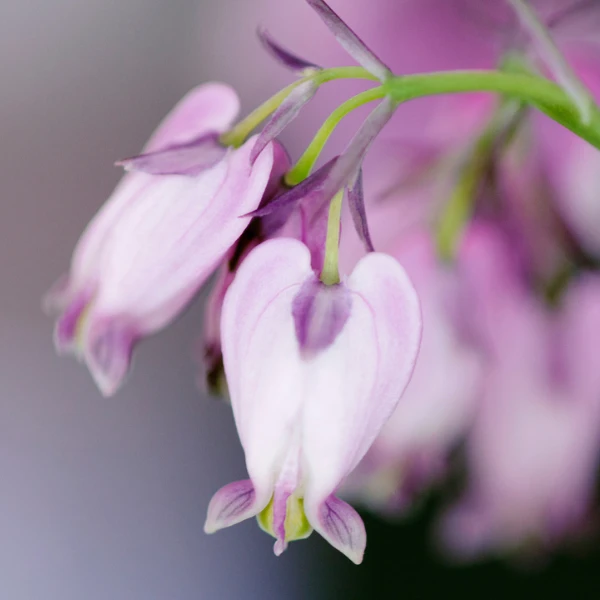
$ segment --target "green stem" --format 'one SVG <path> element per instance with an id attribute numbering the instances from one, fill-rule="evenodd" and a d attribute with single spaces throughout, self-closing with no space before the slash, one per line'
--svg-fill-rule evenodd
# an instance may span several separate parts
<path id="1" fill-rule="evenodd" d="M 320 279 L 326 285 L 334 285 L 340 282 L 338 263 L 340 231 L 341 213 L 344 191 L 338 192 L 331 202 L 329 209 L 325 255 L 323 267 Z"/>
<path id="2" fill-rule="evenodd" d="M 600 149 L 600 109 L 594 105 L 588 122 L 584 122 L 577 107 L 567 93 L 558 85 L 541 77 L 496 71 L 474 71 L 453 71 L 407 76 L 393 77 L 383 85 L 386 90 L 395 101 L 402 102 L 430 95 L 469 92 L 494 92 L 516 98 L 534 106 L 596 147 Z"/>
<path id="3" fill-rule="evenodd" d="M 495 153 L 509 146 L 523 115 L 523 106 L 519 101 L 511 100 L 501 105 L 494 115 L 486 128 L 473 145 L 459 174 L 456 184 L 437 221 L 436 238 L 438 254 L 444 261 L 451 261 L 454 257 L 463 229 L 471 217 L 476 197 L 484 175 Z"/>
<path id="4" fill-rule="evenodd" d="M 269 117 L 298 85 L 311 80 L 318 86 L 331 81 L 341 79 L 362 79 L 378 81 L 376 77 L 361 67 L 336 67 L 338 68 L 325 69 L 312 73 L 292 83 L 264 102 L 230 130 L 226 132 L 221 136 L 220 140 L 223 145 L 237 147 L 241 146 L 254 129 Z"/>
<path id="5" fill-rule="evenodd" d="M 383 98 L 385 94 L 384 88 L 380 86 L 361 93 L 349 99 L 332 112 L 323 124 L 303 154 L 297 162 L 285 176 L 285 181 L 287 185 L 292 186 L 296 185 L 308 177 L 325 145 L 333 132 L 342 119 L 354 110 L 370 102 Z"/>

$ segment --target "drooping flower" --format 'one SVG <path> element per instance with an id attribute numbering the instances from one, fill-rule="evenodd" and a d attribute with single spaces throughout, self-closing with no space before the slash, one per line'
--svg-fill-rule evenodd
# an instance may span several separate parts
<path id="1" fill-rule="evenodd" d="M 470 250 L 471 287 L 476 325 L 488 354 L 488 368 L 482 400 L 467 442 L 468 489 L 442 520 L 442 533 L 445 544 L 454 554 L 467 559 L 482 555 L 521 550 L 547 551 L 574 534 L 583 525 L 591 503 L 600 448 L 600 362 L 594 349 L 600 326 L 600 280 L 594 275 L 583 276 L 570 285 L 559 308 L 551 311 L 519 285 L 519 277 L 505 265 L 491 273 L 489 267 L 502 259 L 492 247 L 485 248 L 480 239 Z"/>
<path id="2" fill-rule="evenodd" d="M 418 298 L 401 266 L 389 256 L 373 253 L 362 259 L 348 278 L 338 285 L 326 286 L 317 279 L 312 268 L 310 250 L 298 240 L 281 239 L 264 242 L 245 259 L 227 293 L 221 322 L 224 363 L 235 420 L 245 453 L 250 480 L 229 484 L 215 494 L 209 506 L 205 530 L 210 533 L 254 516 L 276 538 L 275 553 L 280 554 L 290 541 L 308 536 L 314 529 L 357 564 L 361 561 L 366 541 L 364 524 L 353 508 L 335 496 L 336 489 L 362 458 L 399 401 L 411 375 L 418 350 L 421 328 Z"/>
<path id="3" fill-rule="evenodd" d="M 145 154 L 121 162 L 130 171 L 88 226 L 75 249 L 69 274 L 49 293 L 48 306 L 60 314 L 55 328 L 55 343 L 60 352 L 72 352 L 85 362 L 104 395 L 114 394 L 128 370 L 132 349 L 137 340 L 162 328 L 176 317 L 219 263 L 250 222 L 248 214 L 259 206 L 271 175 L 274 161 L 273 147 L 269 144 L 252 165 L 249 158 L 257 138 L 252 138 L 238 149 L 226 149 L 219 144 L 218 135 L 229 127 L 237 114 L 239 102 L 233 89 L 221 84 L 206 84 L 191 91 L 164 121 L 147 145 Z"/>

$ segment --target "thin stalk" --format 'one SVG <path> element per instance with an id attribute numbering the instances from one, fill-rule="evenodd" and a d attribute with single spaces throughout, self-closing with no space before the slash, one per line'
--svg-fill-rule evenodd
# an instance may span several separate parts
<path id="1" fill-rule="evenodd" d="M 296 185 L 308 177 L 311 172 L 323 149 L 335 129 L 344 117 L 354 110 L 366 104 L 384 97 L 386 93 L 383 87 L 377 87 L 361 93 L 349 99 L 333 111 L 323 124 L 301 157 L 285 176 L 285 183 L 291 186 Z"/>
<path id="2" fill-rule="evenodd" d="M 467 92 L 494 92 L 518 99 L 534 106 L 596 147 L 600 149 L 600 109 L 595 105 L 591 107 L 589 122 L 584 122 L 577 107 L 567 93 L 557 84 L 537 76 L 495 71 L 451 71 L 407 76 L 393 77 L 383 86 L 394 100 L 402 102 L 426 96 L 444 94 Z"/>
<path id="3" fill-rule="evenodd" d="M 325 285 L 334 285 L 340 282 L 338 262 L 339 252 L 341 213 L 344 194 L 343 189 L 336 194 L 332 200 L 329 208 L 327 232 L 324 263 L 320 278 Z"/>
<path id="4" fill-rule="evenodd" d="M 331 81 L 341 79 L 362 79 L 378 81 L 376 77 L 361 67 L 339 67 L 316 71 L 302 78 L 287 86 L 267 100 L 231 129 L 223 134 L 220 139 L 222 145 L 237 147 L 241 146 L 252 132 L 256 128 L 272 114 L 298 85 L 311 80 L 318 86 Z"/>

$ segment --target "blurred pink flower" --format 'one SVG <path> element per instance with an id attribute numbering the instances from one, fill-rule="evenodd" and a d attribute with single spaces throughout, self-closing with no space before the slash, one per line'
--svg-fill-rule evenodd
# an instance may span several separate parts
<path id="1" fill-rule="evenodd" d="M 460 305 L 460 281 L 455 267 L 439 262 L 431 235 L 423 231 L 412 235 L 391 249 L 391 254 L 403 264 L 412 280 L 421 302 L 423 318 L 423 338 L 413 377 L 396 409 L 346 487 L 349 494 L 359 496 L 368 506 L 387 512 L 402 512 L 411 506 L 417 494 L 438 481 L 445 473 L 449 454 L 465 434 L 472 422 L 480 395 L 483 375 L 483 358 L 477 348 L 462 338 L 459 324 Z"/>
<path id="2" fill-rule="evenodd" d="M 446 514 L 442 524 L 442 537 L 446 547 L 460 557 L 469 558 L 482 554 L 530 548 L 546 550 L 572 534 L 582 525 L 593 496 L 595 476 L 600 450 L 600 362 L 595 348 L 600 329 L 600 279 L 594 275 L 583 275 L 571 285 L 558 309 L 552 311 L 528 293 L 508 262 L 497 255 L 502 246 L 480 237 L 472 243 L 464 260 L 471 277 L 470 294 L 477 308 L 475 316 L 481 341 L 488 353 L 488 365 L 483 398 L 467 443 L 468 489 L 458 503 Z M 495 272 L 488 269 L 499 264 Z"/>
<path id="3" fill-rule="evenodd" d="M 144 155 L 123 162 L 132 172 L 127 175 L 84 232 L 74 252 L 70 273 L 50 293 L 47 300 L 49 307 L 60 313 L 55 330 L 55 342 L 59 351 L 72 353 L 84 360 L 104 395 L 114 394 L 128 371 L 132 349 L 137 340 L 166 326 L 178 315 L 246 228 L 251 218 L 245 215 L 258 207 L 268 184 L 273 166 L 273 148 L 268 146 L 252 167 L 249 158 L 256 138 L 236 150 L 228 150 L 218 145 L 218 134 L 231 126 L 240 106 L 235 92 L 224 84 L 208 84 L 191 91 L 172 112 L 151 139 Z"/>
<path id="4" fill-rule="evenodd" d="M 314 529 L 357 564 L 362 560 L 366 539 L 363 522 L 353 508 L 333 495 L 340 484 L 360 460 L 395 407 L 412 373 L 420 339 L 421 323 L 418 299 L 402 267 L 389 256 L 373 253 L 361 260 L 348 279 L 337 285 L 327 287 L 314 277 L 309 248 L 292 238 L 264 242 L 245 259 L 229 289 L 223 306 L 222 327 L 223 355 L 234 415 L 245 454 L 250 480 L 229 484 L 216 493 L 210 504 L 205 529 L 210 533 L 258 514 L 261 525 L 276 537 L 275 554 L 280 554 L 291 540 L 304 538 Z"/>

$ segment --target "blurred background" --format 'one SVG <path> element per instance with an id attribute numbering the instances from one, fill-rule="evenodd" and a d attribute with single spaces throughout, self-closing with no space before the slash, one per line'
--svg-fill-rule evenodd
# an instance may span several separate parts
<path id="1" fill-rule="evenodd" d="M 316 535 L 306 542 L 296 543 L 278 560 L 272 554 L 272 541 L 251 521 L 208 537 L 201 531 L 210 496 L 225 483 L 245 477 L 243 457 L 228 406 L 198 393 L 192 350 L 201 326 L 201 302 L 197 302 L 174 326 L 139 346 L 132 378 L 115 399 L 102 399 L 87 372 L 73 361 L 58 359 L 51 344 L 52 321 L 41 313 L 40 297 L 67 266 L 77 237 L 121 176 L 113 161 L 136 153 L 164 114 L 189 89 L 201 81 L 216 79 L 232 83 L 239 91 L 246 111 L 290 78 L 261 53 L 254 34 L 258 23 L 266 24 L 277 37 L 318 61 L 320 51 L 347 63 L 301 0 L 75 0 L 23 0 L 0 3 L 0 367 L 0 599 L 5 600 L 153 600 L 307 598 L 433 598 L 442 595 L 466 598 L 553 597 L 595 598 L 600 590 L 600 553 L 592 547 L 584 556 L 559 556 L 547 564 L 525 569 L 494 562 L 467 568 L 444 564 L 428 541 L 428 503 L 408 522 L 392 525 L 366 515 L 369 544 L 363 567 L 355 567 Z M 377 0 L 339 0 L 332 5 L 356 15 Z M 299 124 L 287 134 L 303 141 L 309 137 Z M 368 40 L 385 55 L 382 40 Z M 315 106 L 315 119 L 330 108 Z"/>

